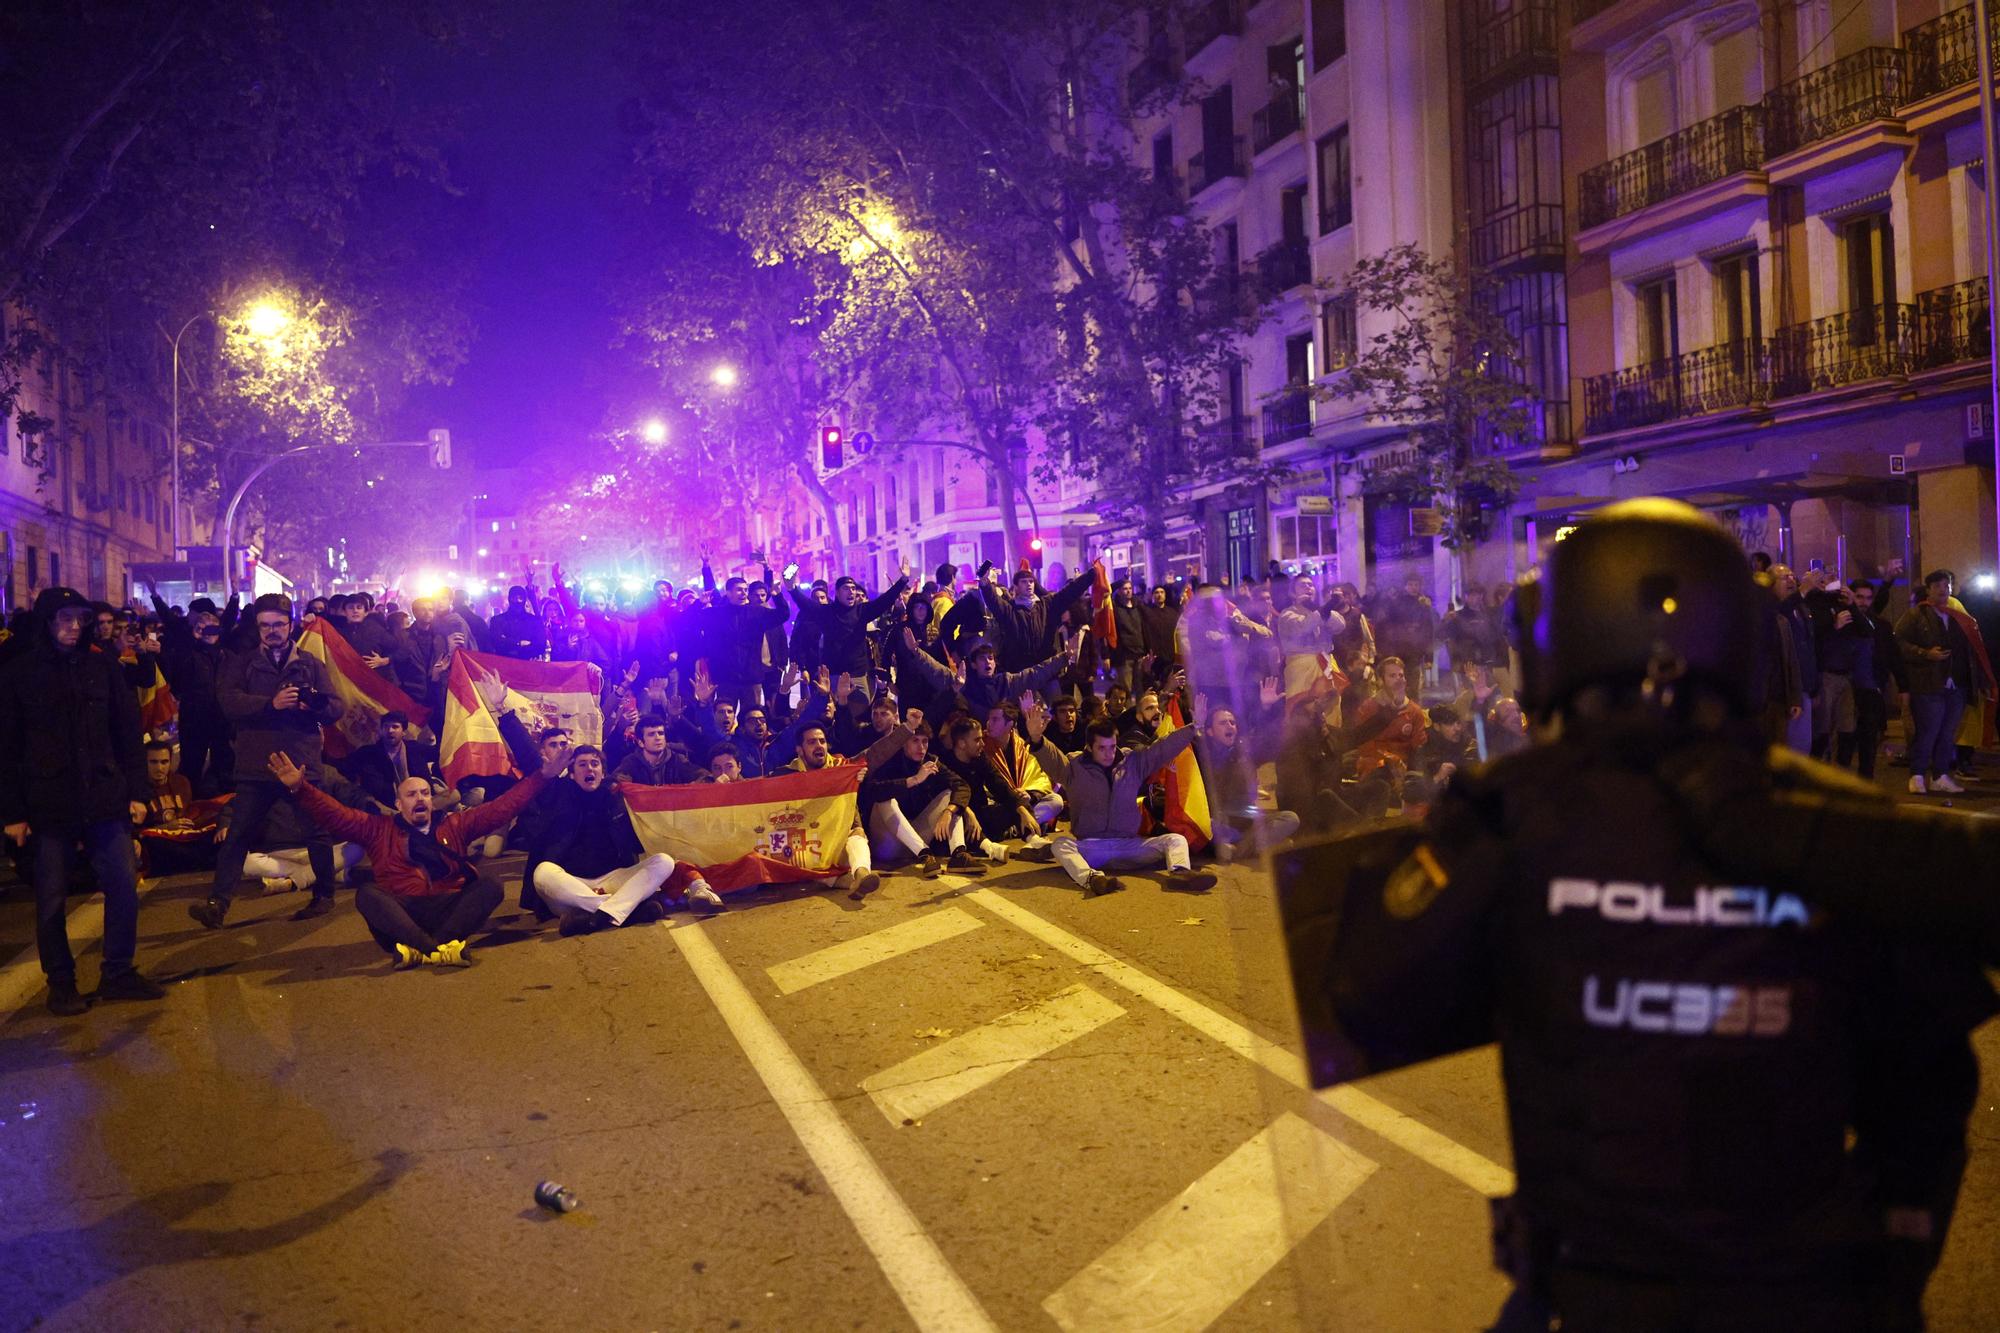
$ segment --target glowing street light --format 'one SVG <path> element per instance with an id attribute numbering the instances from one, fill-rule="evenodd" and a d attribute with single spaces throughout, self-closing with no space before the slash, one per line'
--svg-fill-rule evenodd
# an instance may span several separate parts
<path id="1" fill-rule="evenodd" d="M 711 382 L 719 388 L 730 388 L 735 386 L 739 379 L 739 373 L 735 367 L 727 363 L 719 363 L 712 370 L 710 374 Z"/>
<path id="2" fill-rule="evenodd" d="M 667 423 L 661 418 L 653 418 L 646 421 L 641 428 L 641 437 L 646 444 L 654 446 L 664 445 L 667 441 L 668 435 Z"/>
<path id="3" fill-rule="evenodd" d="M 244 320 L 245 328 L 255 337 L 268 340 L 277 336 L 293 321 L 290 314 L 279 306 L 268 301 L 258 303 L 247 311 Z"/>
<path id="4" fill-rule="evenodd" d="M 172 399 L 170 445 L 172 452 L 172 489 L 171 540 L 177 555 L 182 542 L 181 521 L 182 501 L 180 479 L 181 442 L 179 401 L 181 380 L 180 369 L 181 340 L 194 323 L 217 316 L 213 310 L 193 314 L 169 340 L 172 351 L 171 387 Z M 243 324 L 254 337 L 268 341 L 283 331 L 291 322 L 291 316 L 284 308 L 267 299 L 254 305 L 242 315 Z"/>

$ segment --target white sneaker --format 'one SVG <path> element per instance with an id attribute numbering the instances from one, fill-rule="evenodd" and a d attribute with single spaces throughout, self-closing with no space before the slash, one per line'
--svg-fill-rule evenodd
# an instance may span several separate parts
<path id="1" fill-rule="evenodd" d="M 1909 779 L 1907 789 L 1910 794 L 1927 794 L 1927 788 L 1925 779 L 1922 775 L 1913 774 Z"/>
<path id="2" fill-rule="evenodd" d="M 261 877 L 261 883 L 266 893 L 287 893 L 296 891 L 297 886 L 292 879 L 285 877 Z"/>
<path id="3" fill-rule="evenodd" d="M 1962 794 L 1965 788 L 1947 774 L 1938 776 L 1930 781 L 1930 792 L 1935 793 Z"/>
<path id="4" fill-rule="evenodd" d="M 1039 850 L 1050 847 L 1052 843 L 1050 839 L 1044 835 L 1038 833 L 1030 837 L 1023 839 L 1022 845 L 1025 850 Z"/>
<path id="5" fill-rule="evenodd" d="M 687 889 L 686 900 L 690 906 L 697 906 L 712 911 L 722 910 L 724 906 L 723 899 L 705 882 L 696 882 Z"/>
<path id="6" fill-rule="evenodd" d="M 1003 844 L 988 840 L 981 842 L 979 849 L 980 853 L 997 864 L 1003 863 L 1007 860 L 1009 849 Z"/>

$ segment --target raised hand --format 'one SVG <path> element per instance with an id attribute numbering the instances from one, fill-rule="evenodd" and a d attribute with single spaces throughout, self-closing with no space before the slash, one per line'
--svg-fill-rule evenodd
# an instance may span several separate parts
<path id="1" fill-rule="evenodd" d="M 1274 706 L 1283 700 L 1285 696 L 1280 679 L 1274 676 L 1264 678 L 1260 687 L 1260 701 L 1267 708 Z"/>
<path id="2" fill-rule="evenodd" d="M 832 676 L 828 665 L 822 664 L 818 669 L 816 680 L 816 686 L 821 693 L 832 694 Z"/>
<path id="3" fill-rule="evenodd" d="M 709 677 L 705 669 L 698 668 L 692 683 L 692 691 L 695 702 L 705 707 L 713 703 L 717 690 L 716 685 Z"/>
<path id="4" fill-rule="evenodd" d="M 497 716 L 505 710 L 505 702 L 508 691 L 506 686 L 497 673 L 474 666 L 472 681 L 475 691 L 488 710 Z"/>
<path id="5" fill-rule="evenodd" d="M 1209 712 L 1210 704 L 1208 695 L 1204 692 L 1198 692 L 1194 695 L 1193 704 L 1193 720 L 1196 726 L 1205 726 Z"/>
<path id="6" fill-rule="evenodd" d="M 903 631 L 902 637 L 905 647 L 913 654 L 919 649 L 918 641 L 913 629 L 906 626 Z"/>
<path id="7" fill-rule="evenodd" d="M 267 767 L 273 776 L 278 781 L 289 791 L 297 791 L 303 786 L 305 779 L 304 770 L 299 766 L 283 751 L 271 752 L 267 757 Z"/>
<path id="8" fill-rule="evenodd" d="M 797 663 L 788 663 L 781 675 L 779 693 L 789 695 L 802 676 Z"/>
<path id="9" fill-rule="evenodd" d="M 833 693 L 834 702 L 838 706 L 845 706 L 854 691 L 856 684 L 850 673 L 842 672 L 837 679 Z"/>
<path id="10" fill-rule="evenodd" d="M 626 665 L 623 675 L 624 681 L 629 685 L 636 683 L 638 679 L 641 667 L 640 662 L 635 658 Z"/>
<path id="11" fill-rule="evenodd" d="M 568 768 L 572 754 L 571 742 L 566 738 L 557 738 L 549 743 L 545 750 L 541 771 L 545 777 L 552 779 L 561 775 Z"/>

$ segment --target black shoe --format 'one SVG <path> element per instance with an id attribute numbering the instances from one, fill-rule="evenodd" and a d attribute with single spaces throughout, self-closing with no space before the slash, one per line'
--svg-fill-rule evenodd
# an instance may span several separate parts
<path id="1" fill-rule="evenodd" d="M 977 856 L 965 849 L 961 848 L 952 852 L 948 862 L 949 869 L 956 873 L 964 875 L 981 875 L 989 864 L 985 859 Z"/>
<path id="2" fill-rule="evenodd" d="M 1193 893 L 1204 893 L 1214 887 L 1218 877 L 1212 872 L 1195 870 L 1190 868 L 1179 868 L 1166 870 L 1161 876 L 1163 887 L 1175 891 Z"/>
<path id="3" fill-rule="evenodd" d="M 228 908 L 227 900 L 210 897 L 203 902 L 191 905 L 188 909 L 189 915 L 200 924 L 210 930 L 219 929 L 223 924 Z"/>
<path id="4" fill-rule="evenodd" d="M 331 894 L 321 895 L 316 894 L 309 899 L 308 903 L 288 918 L 295 922 L 311 919 L 326 915 L 333 910 L 333 898 Z"/>
<path id="5" fill-rule="evenodd" d="M 879 888 L 880 876 L 876 872 L 870 871 L 862 874 L 849 894 L 850 898 L 857 901 L 873 893 Z"/>
<path id="6" fill-rule="evenodd" d="M 574 913 L 565 915 L 559 928 L 559 934 L 564 937 L 591 934 L 615 924 L 610 917 L 600 910 L 594 909 L 587 913 Z"/>
<path id="7" fill-rule="evenodd" d="M 135 970 L 128 969 L 119 973 L 102 977 L 94 997 L 97 1001 L 157 1001 L 166 997 L 165 989 Z"/>
<path id="8" fill-rule="evenodd" d="M 1025 845 L 1011 853 L 1019 859 L 1027 862 L 1046 863 L 1052 863 L 1055 858 L 1053 846 L 1031 847 Z"/>
<path id="9" fill-rule="evenodd" d="M 1093 871 L 1082 886 L 1086 897 L 1098 897 L 1123 890 L 1125 886 L 1121 880 L 1103 873 Z"/>
<path id="10" fill-rule="evenodd" d="M 917 875 L 923 879 L 933 879 L 941 873 L 944 863 L 935 855 L 926 853 L 917 861 L 915 868 Z"/>
<path id="11" fill-rule="evenodd" d="M 626 918 L 625 925 L 640 925 L 657 923 L 666 917 L 666 907 L 657 895 L 640 903 Z"/>
<path id="12" fill-rule="evenodd" d="M 85 1013 L 90 1006 L 89 1001 L 80 994 L 72 977 L 49 978 L 47 1008 L 52 1015 L 63 1017 L 73 1017 Z"/>

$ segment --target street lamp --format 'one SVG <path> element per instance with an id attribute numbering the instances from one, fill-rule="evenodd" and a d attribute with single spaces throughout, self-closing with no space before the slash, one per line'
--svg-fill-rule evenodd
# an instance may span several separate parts
<path id="1" fill-rule="evenodd" d="M 732 388 L 738 383 L 739 375 L 737 370 L 734 366 L 727 363 L 719 363 L 712 370 L 710 374 L 711 382 L 719 388 Z"/>
<path id="2" fill-rule="evenodd" d="M 668 437 L 668 428 L 666 422 L 659 418 L 653 418 L 646 421 L 641 428 L 641 437 L 646 444 L 654 446 L 664 445 Z"/>
<path id="3" fill-rule="evenodd" d="M 169 340 L 172 349 L 171 390 L 171 463 L 172 485 L 171 539 L 177 558 L 182 544 L 181 518 L 182 504 L 180 480 L 181 449 L 179 399 L 181 378 L 179 372 L 181 340 L 194 323 L 215 316 L 217 312 L 210 310 L 192 315 Z M 289 313 L 273 302 L 265 301 L 252 306 L 244 316 L 245 325 L 253 336 L 267 341 L 282 332 L 292 322 Z"/>

